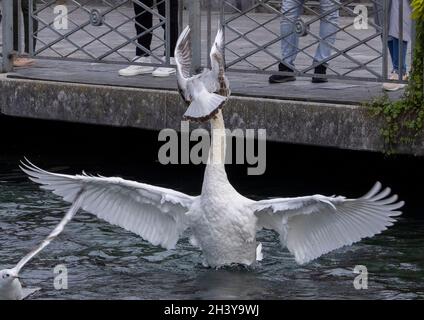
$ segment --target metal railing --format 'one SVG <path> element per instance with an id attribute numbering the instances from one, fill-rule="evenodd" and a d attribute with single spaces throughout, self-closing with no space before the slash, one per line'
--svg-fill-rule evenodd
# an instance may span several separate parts
<path id="1" fill-rule="evenodd" d="M 183 25 L 190 24 L 192 29 L 193 64 L 196 70 L 203 66 L 209 66 L 209 50 L 218 25 L 223 27 L 225 32 L 225 53 L 227 70 L 242 73 L 278 74 L 286 75 L 292 73 L 284 68 L 278 73 L 278 65 L 288 67 L 298 76 L 313 77 L 315 68 L 322 64 L 327 66 L 326 78 L 375 81 L 385 82 L 390 75 L 388 41 L 390 33 L 390 13 L 387 0 L 370 0 L 366 2 L 349 0 L 322 0 L 314 1 L 292 0 L 247 0 L 243 2 L 232 0 L 217 0 L 203 1 L 203 8 L 198 0 L 156 0 L 153 7 L 153 0 L 105 0 L 99 1 L 77 0 L 56 1 L 42 0 L 17 0 L 19 13 L 24 5 L 28 6 L 28 23 L 15 23 L 18 27 L 20 51 L 25 47 L 32 58 L 120 64 L 141 64 L 133 61 L 134 51 L 151 57 L 151 63 L 141 63 L 156 66 L 170 66 L 176 25 L 180 32 Z M 11 70 L 10 55 L 14 52 L 13 39 L 13 0 L 3 0 L 2 36 L 3 71 Z M 403 6 L 399 5 L 399 15 L 398 28 L 400 43 L 398 50 L 399 62 L 403 57 Z M 367 28 L 357 28 L 359 14 L 364 14 L 364 10 L 368 11 L 360 23 L 367 23 Z M 22 46 L 22 36 L 25 32 L 29 34 L 30 41 Z M 173 12 L 178 1 L 178 13 Z M 380 17 L 380 24 L 375 19 L 376 15 Z M 403 63 L 399 66 L 402 75 Z M 362 11 L 357 10 L 359 4 Z"/>
<path id="2" fill-rule="evenodd" d="M 256 1 L 250 6 L 242 10 L 235 6 L 232 1 L 223 0 L 220 13 L 220 21 L 225 30 L 225 42 L 226 64 L 229 71 L 269 74 L 275 74 L 280 63 L 294 71 L 279 72 L 283 75 L 294 74 L 298 76 L 314 77 L 314 68 L 322 64 L 327 65 L 327 78 L 375 81 L 385 82 L 390 75 L 389 68 L 388 40 L 390 23 L 398 23 L 400 46 L 398 52 L 398 60 L 402 62 L 403 29 L 403 8 L 401 0 L 399 7 L 399 21 L 390 21 L 389 2 L 385 0 L 370 0 L 365 4 L 359 1 L 347 0 L 342 1 L 332 0 L 310 1 L 292 0 L 276 1 L 266 0 Z M 381 25 L 377 24 L 374 17 L 380 16 Z M 399 74 L 403 72 L 401 63 Z M 361 22 L 361 17 L 368 18 Z"/>
<path id="3" fill-rule="evenodd" d="M 18 27 L 20 49 L 7 46 L 7 52 L 25 51 L 31 58 L 89 62 L 124 64 L 137 64 L 157 66 L 169 66 L 172 55 L 170 41 L 176 42 L 178 32 L 171 28 L 170 16 L 175 18 L 177 27 L 181 27 L 183 23 L 178 23 L 179 18 L 183 16 L 183 5 L 176 9 L 171 4 L 178 4 L 178 0 L 104 0 L 100 1 L 84 0 L 53 1 L 51 0 L 2 0 L 4 8 L 3 16 L 9 18 L 3 20 L 2 26 L 3 32 L 3 38 L 8 37 L 8 45 L 13 41 L 13 17 L 19 16 L 23 9 L 28 9 L 28 16 L 23 16 L 23 21 L 28 20 L 26 27 L 22 22 L 14 25 Z M 132 61 L 135 55 L 150 56 L 152 63 L 139 63 Z M 29 43 L 22 45 L 22 37 L 25 33 L 29 34 L 30 39 Z M 14 1 L 18 4 L 18 15 L 11 10 Z M 10 64 L 3 62 L 3 69 L 10 70 Z M 150 1 L 154 6 L 144 4 Z"/>

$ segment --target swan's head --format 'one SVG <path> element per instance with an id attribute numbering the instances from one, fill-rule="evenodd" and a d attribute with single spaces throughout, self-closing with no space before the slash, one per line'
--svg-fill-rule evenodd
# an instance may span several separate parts
<path id="1" fill-rule="evenodd" d="M 19 278 L 17 273 L 12 269 L 5 269 L 0 271 L 0 290 L 5 289 L 13 284 L 13 282 L 18 281 L 19 281 Z"/>

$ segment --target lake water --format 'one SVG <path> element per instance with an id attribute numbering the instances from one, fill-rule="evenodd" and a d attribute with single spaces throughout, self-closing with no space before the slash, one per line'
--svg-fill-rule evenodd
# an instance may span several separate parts
<path id="1" fill-rule="evenodd" d="M 264 176 L 246 176 L 245 166 L 228 168 L 230 180 L 242 194 L 255 199 L 282 196 L 298 196 L 319 193 L 331 195 L 361 196 L 377 179 L 392 187 L 407 203 L 404 213 L 393 227 L 381 234 L 348 247 L 337 250 L 303 266 L 298 266 L 287 250 L 281 247 L 275 233 L 268 231 L 258 233 L 258 239 L 263 245 L 264 260 L 252 269 L 228 268 L 217 270 L 204 268 L 201 264 L 201 252 L 189 245 L 187 237 L 183 237 L 175 250 L 167 251 L 149 244 L 137 236 L 104 222 L 85 212 L 79 212 L 66 228 L 63 234 L 25 267 L 21 274 L 25 286 L 42 288 L 31 299 L 313 299 L 424 299 L 424 222 L 420 182 L 424 181 L 422 161 L 411 158 L 386 158 L 381 155 L 278 145 L 268 147 L 267 171 Z M 13 122 L 9 120 L 0 127 L 0 135 L 8 138 L 0 158 L 0 269 L 14 266 L 31 248 L 39 243 L 60 220 L 69 205 L 47 191 L 41 190 L 21 173 L 17 167 L 19 160 L 26 156 L 47 170 L 74 173 L 86 169 L 88 173 L 119 176 L 156 185 L 173 188 L 195 196 L 200 192 L 203 168 L 191 166 L 162 166 L 155 161 L 157 150 L 157 134 L 148 132 L 111 130 L 99 127 L 84 129 L 66 124 Z M 60 264 L 66 265 L 68 271 L 69 289 L 60 291 L 54 289 L 54 267 Z M 352 271 L 357 264 L 366 266 L 369 273 L 368 290 L 355 290 L 353 284 L 356 275 Z M 16 139 L 13 132 L 24 128 L 30 133 Z"/>

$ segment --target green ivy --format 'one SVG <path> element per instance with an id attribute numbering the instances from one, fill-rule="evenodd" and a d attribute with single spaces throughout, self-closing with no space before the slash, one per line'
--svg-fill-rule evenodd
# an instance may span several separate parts
<path id="1" fill-rule="evenodd" d="M 423 20 L 424 18 L 424 0 L 413 0 L 412 3 L 413 11 L 412 15 L 414 19 L 419 20 Z"/>
<path id="2" fill-rule="evenodd" d="M 414 17 L 419 18 L 416 21 L 416 38 L 414 50 L 412 66 L 408 85 L 402 98 L 398 101 L 391 101 L 386 94 L 366 104 L 371 110 L 373 115 L 382 118 L 384 124 L 381 133 L 386 145 L 386 152 L 390 154 L 395 152 L 396 146 L 401 145 L 411 145 L 416 141 L 417 137 L 422 135 L 424 124 L 424 82 L 423 78 L 424 70 L 424 20 L 422 8 L 423 0 L 415 0 L 414 13 Z"/>

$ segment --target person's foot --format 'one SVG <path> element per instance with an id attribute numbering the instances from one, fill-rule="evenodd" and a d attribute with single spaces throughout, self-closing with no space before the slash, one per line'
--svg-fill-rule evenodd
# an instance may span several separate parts
<path id="1" fill-rule="evenodd" d="M 387 91 L 396 91 L 402 89 L 406 87 L 406 84 L 400 83 L 390 82 L 386 82 L 388 83 L 383 83 L 383 89 Z M 395 80 L 393 81 L 399 80 L 399 76 L 398 73 L 394 72 L 393 71 L 389 77 L 390 80 Z M 405 74 L 402 79 L 403 81 L 407 81 L 408 80 L 408 76 L 409 75 Z"/>
<path id="2" fill-rule="evenodd" d="M 167 77 L 171 75 L 176 73 L 176 69 L 174 68 L 164 67 L 160 67 L 156 69 L 155 69 L 152 74 L 155 77 Z M 170 60 L 170 64 L 172 65 L 176 65 L 175 60 L 175 58 L 171 57 Z"/>
<path id="3" fill-rule="evenodd" d="M 322 64 L 315 67 L 314 74 L 317 75 L 326 75 L 326 73 L 327 67 L 324 65 Z M 311 81 L 313 82 L 311 83 L 323 83 L 328 82 L 328 79 L 323 77 L 313 77 Z"/>
<path id="4" fill-rule="evenodd" d="M 26 67 L 31 66 L 34 64 L 34 60 L 29 58 L 14 56 L 13 59 L 13 66 L 16 67 Z"/>
<path id="5" fill-rule="evenodd" d="M 124 76 L 133 76 L 152 73 L 154 71 L 154 67 L 148 66 L 132 65 L 120 70 L 119 71 L 119 75 Z M 132 62 L 141 63 L 152 63 L 151 58 L 152 57 L 135 57 Z"/>
<path id="6" fill-rule="evenodd" d="M 296 77 L 292 75 L 284 75 L 274 74 L 276 75 L 271 75 L 269 78 L 269 83 L 283 83 L 293 81 L 297 80 L 296 79 Z M 294 70 L 281 63 L 279 65 L 279 71 L 284 72 L 294 72 Z"/>

